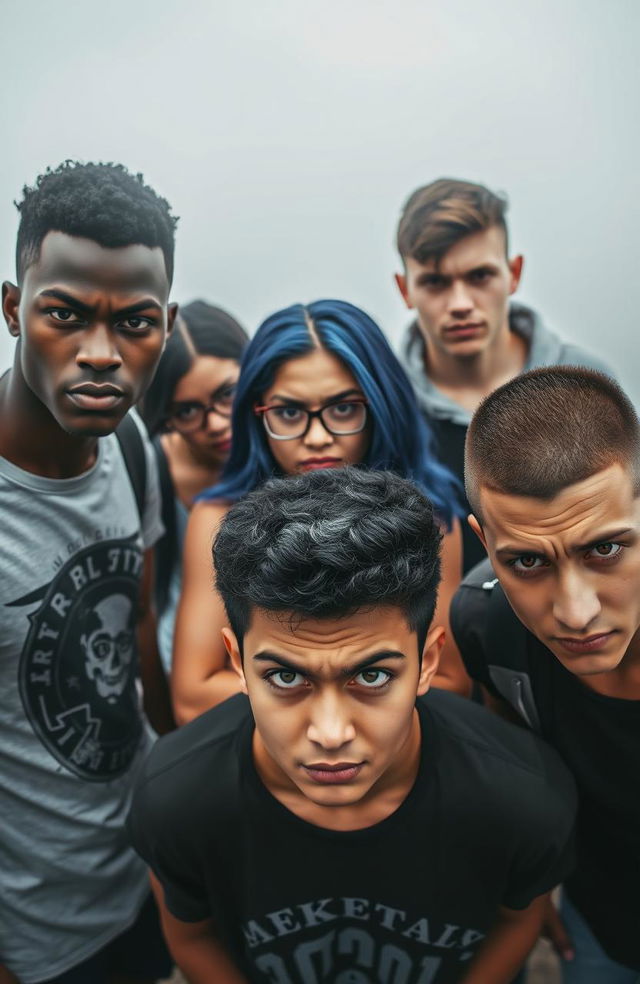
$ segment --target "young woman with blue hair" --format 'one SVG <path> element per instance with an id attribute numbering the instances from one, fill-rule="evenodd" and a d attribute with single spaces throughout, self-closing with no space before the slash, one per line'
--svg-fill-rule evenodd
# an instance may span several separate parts
<path id="1" fill-rule="evenodd" d="M 379 327 L 361 310 L 345 301 L 323 300 L 306 306 L 294 305 L 270 316 L 260 327 L 243 356 L 232 416 L 233 449 L 219 482 L 200 496 L 189 517 L 183 561 L 183 586 L 176 625 L 172 685 L 176 719 L 182 724 L 239 690 L 239 678 L 228 666 L 220 629 L 227 623 L 221 600 L 212 589 L 211 542 L 228 507 L 274 474 L 294 474 L 314 469 L 356 464 L 372 469 L 388 469 L 415 481 L 431 499 L 443 523 L 443 573 L 436 619 L 448 628 L 448 605 L 461 576 L 461 500 L 456 480 L 433 456 L 431 433 L 417 406 L 409 380 Z M 437 683 L 464 692 L 467 679 L 454 643 L 449 640 Z"/>

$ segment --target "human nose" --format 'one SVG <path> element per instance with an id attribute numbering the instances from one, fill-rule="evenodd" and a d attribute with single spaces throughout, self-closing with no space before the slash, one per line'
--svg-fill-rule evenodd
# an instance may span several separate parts
<path id="1" fill-rule="evenodd" d="M 448 302 L 449 313 L 457 316 L 466 315 L 473 309 L 474 303 L 469 291 L 468 287 L 463 280 L 454 280 L 451 287 Z"/>
<path id="2" fill-rule="evenodd" d="M 320 416 L 311 418 L 308 430 L 304 437 L 305 444 L 311 447 L 325 447 L 333 442 L 333 436 L 324 425 Z"/>
<path id="3" fill-rule="evenodd" d="M 229 417 L 221 413 L 214 407 L 209 407 L 204 410 L 205 424 L 205 429 L 210 433 L 224 432 L 229 426 Z"/>
<path id="4" fill-rule="evenodd" d="M 571 631 L 580 632 L 586 631 L 600 613 L 601 605 L 597 592 L 587 577 L 580 577 L 577 572 L 569 571 L 559 578 L 556 587 L 553 606 L 554 616 L 561 625 Z"/>
<path id="5" fill-rule="evenodd" d="M 311 714 L 307 730 L 307 738 L 315 744 L 328 751 L 336 751 L 355 738 L 355 728 L 351 720 L 345 700 L 338 695 L 331 692 L 325 692 L 314 699 L 311 709 Z"/>
<path id="6" fill-rule="evenodd" d="M 122 359 L 114 342 L 113 336 L 105 325 L 97 325 L 94 329 L 84 332 L 81 345 L 76 358 L 77 366 L 88 367 L 100 372 L 118 369 L 122 363 Z"/>

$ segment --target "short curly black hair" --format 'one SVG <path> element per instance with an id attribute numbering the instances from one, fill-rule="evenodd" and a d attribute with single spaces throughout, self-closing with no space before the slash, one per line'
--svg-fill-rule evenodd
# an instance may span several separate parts
<path id="1" fill-rule="evenodd" d="M 420 654 L 434 611 L 440 575 L 440 545 L 442 534 L 430 502 L 412 482 L 389 472 L 347 467 L 270 480 L 235 504 L 224 519 L 212 548 L 217 583 L 230 623 L 240 645 L 250 623 L 253 608 L 286 613 L 291 617 L 335 618 L 382 606 L 397 606 L 404 614 L 410 628 L 417 631 Z"/>
<path id="2" fill-rule="evenodd" d="M 15 203 L 20 213 L 16 250 L 16 266 L 18 283 L 22 282 L 26 268 L 38 259 L 42 242 L 49 231 L 60 231 L 72 236 L 89 238 L 103 246 L 113 248 L 136 244 L 162 248 L 169 283 L 173 278 L 175 229 L 178 219 L 172 215 L 170 205 L 145 184 L 142 174 L 131 174 L 122 164 L 106 163 L 83 163 L 67 160 L 54 169 L 49 168 L 37 178 L 33 187 L 24 186 L 22 201 Z"/>

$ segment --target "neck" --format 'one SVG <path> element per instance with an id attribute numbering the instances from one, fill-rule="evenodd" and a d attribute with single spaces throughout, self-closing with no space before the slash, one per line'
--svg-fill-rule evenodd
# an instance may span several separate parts
<path id="1" fill-rule="evenodd" d="M 205 454 L 199 454 L 176 432 L 161 435 L 162 446 L 168 461 L 172 480 L 178 497 L 189 509 L 193 503 L 194 497 L 207 487 L 216 484 L 222 471 L 221 464 L 213 464 Z"/>
<path id="2" fill-rule="evenodd" d="M 451 399 L 474 413 L 482 399 L 499 386 L 515 377 L 522 369 L 526 361 L 528 350 L 525 339 L 509 329 L 508 318 L 491 344 L 481 351 L 468 357 L 462 357 L 438 350 L 426 340 L 424 352 L 426 374 L 433 384 Z"/>
<path id="3" fill-rule="evenodd" d="M 96 459 L 97 437 L 76 437 L 65 432 L 42 402 L 35 395 L 26 382 L 19 367 L 15 367 L 4 376 L 0 384 L 0 454 L 12 463 L 26 471 L 49 478 L 60 479 L 74 477 L 89 469 Z"/>

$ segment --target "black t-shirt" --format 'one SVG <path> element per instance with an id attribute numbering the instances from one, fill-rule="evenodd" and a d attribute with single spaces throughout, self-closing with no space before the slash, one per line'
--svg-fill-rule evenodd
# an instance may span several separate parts
<path id="1" fill-rule="evenodd" d="M 498 651 L 487 639 L 512 635 L 509 623 L 517 618 L 505 604 L 501 627 L 490 624 L 491 592 L 463 584 L 455 596 L 451 612 L 452 628 L 469 675 L 498 697 L 506 695 L 498 690 L 495 667 L 511 666 L 528 679 L 539 719 L 540 734 L 559 751 L 577 782 L 579 802 L 576 830 L 577 866 L 565 883 L 565 890 L 611 958 L 640 972 L 640 759 L 640 701 L 606 697 L 593 692 L 565 668 L 532 634 L 523 629 L 518 653 Z"/>
<path id="2" fill-rule="evenodd" d="M 156 744 L 139 780 L 128 824 L 133 843 L 163 883 L 168 909 L 183 922 L 214 918 L 221 939 L 250 981 L 283 984 L 365 984 L 370 981 L 402 981 L 408 984 L 443 984 L 458 981 L 502 905 L 519 909 L 563 879 L 573 859 L 571 835 L 575 793 L 571 778 L 555 753 L 531 734 L 508 724 L 475 705 L 442 691 L 417 702 L 422 732 L 421 762 L 416 782 L 402 805 L 384 821 L 363 830 L 336 832 L 300 820 L 270 794 L 256 773 L 250 748 L 254 725 L 247 698 L 236 696 Z"/>
<path id="3" fill-rule="evenodd" d="M 464 451 L 467 429 L 466 425 L 425 414 L 435 437 L 438 460 L 447 467 L 459 479 L 462 490 L 464 488 Z M 468 524 L 466 517 L 472 510 L 463 493 L 461 493 L 465 514 L 461 519 L 463 558 L 463 572 L 465 573 L 486 557 L 486 553 L 481 542 Z"/>

